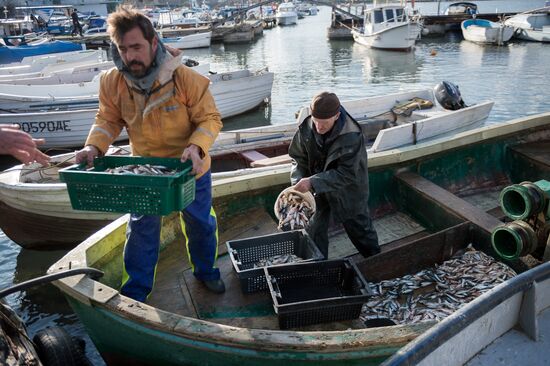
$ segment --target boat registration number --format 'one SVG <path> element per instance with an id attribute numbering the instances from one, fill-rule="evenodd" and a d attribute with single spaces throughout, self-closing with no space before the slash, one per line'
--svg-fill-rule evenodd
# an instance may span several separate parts
<path id="1" fill-rule="evenodd" d="M 66 131 L 71 131 L 69 124 L 70 120 L 63 120 L 59 121 L 26 122 L 16 123 L 22 131 L 29 133 L 45 132 L 45 131 L 49 132 Z"/>

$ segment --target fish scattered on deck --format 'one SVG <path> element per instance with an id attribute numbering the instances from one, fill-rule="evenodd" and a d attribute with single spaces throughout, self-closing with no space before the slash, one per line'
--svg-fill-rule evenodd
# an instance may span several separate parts
<path id="1" fill-rule="evenodd" d="M 363 307 L 361 317 L 363 321 L 379 318 L 387 318 L 392 320 L 397 324 L 409 324 L 431 320 L 441 320 L 449 315 L 465 304 L 473 300 L 485 292 L 516 275 L 514 270 L 482 252 L 469 247 L 462 255 L 458 255 L 433 268 L 425 269 L 413 275 L 407 275 L 400 278 L 385 280 L 370 286 L 374 294 Z"/>

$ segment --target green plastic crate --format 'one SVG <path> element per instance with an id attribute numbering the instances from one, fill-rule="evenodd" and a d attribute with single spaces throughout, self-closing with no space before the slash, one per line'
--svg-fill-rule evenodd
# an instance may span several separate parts
<path id="1" fill-rule="evenodd" d="M 86 170 L 85 164 L 74 165 L 59 171 L 60 179 L 67 184 L 72 207 L 78 210 L 144 214 L 151 215 L 166 215 L 172 212 L 181 210 L 188 206 L 195 198 L 195 177 L 189 174 L 192 168 L 191 161 L 182 162 L 177 158 L 131 157 L 108 156 L 94 159 L 94 170 Z M 140 165 L 148 164 L 165 166 L 179 171 L 173 175 L 165 176 L 134 175 L 130 174 L 114 174 L 103 172 L 107 169 L 131 164 Z"/>

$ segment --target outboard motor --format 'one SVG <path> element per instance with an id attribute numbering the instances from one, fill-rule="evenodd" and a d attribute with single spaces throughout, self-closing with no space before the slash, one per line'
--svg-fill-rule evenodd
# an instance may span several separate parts
<path id="1" fill-rule="evenodd" d="M 465 107 L 465 104 L 461 96 L 458 86 L 450 82 L 443 81 L 434 86 L 434 94 L 437 100 L 442 107 L 449 110 L 457 110 Z"/>

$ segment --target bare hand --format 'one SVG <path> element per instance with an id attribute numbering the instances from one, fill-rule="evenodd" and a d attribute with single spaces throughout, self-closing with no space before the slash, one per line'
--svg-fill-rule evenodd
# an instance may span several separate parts
<path id="1" fill-rule="evenodd" d="M 307 178 L 302 178 L 294 187 L 294 189 L 300 192 L 305 193 L 311 190 L 312 189 L 312 185 L 309 177 Z"/>
<path id="2" fill-rule="evenodd" d="M 34 139 L 32 136 L 25 132 L 20 130 L 18 125 L 7 125 L 0 128 L 0 154 L 8 154 L 13 156 L 24 164 L 28 164 L 36 161 L 37 162 L 44 166 L 48 165 L 50 157 L 38 150 L 37 146 L 41 145 L 45 143 L 45 139 Z"/>
<path id="3" fill-rule="evenodd" d="M 75 159 L 77 164 L 81 163 L 86 162 L 88 167 L 89 167 L 93 166 L 93 160 L 99 155 L 99 151 L 95 146 L 91 145 L 87 145 L 82 149 L 76 152 L 76 154 Z"/>
<path id="4" fill-rule="evenodd" d="M 192 144 L 186 148 L 183 152 L 181 157 L 181 161 L 184 162 L 191 158 L 193 166 L 193 170 L 192 168 L 191 174 L 195 175 L 195 174 L 199 175 L 203 173 L 204 165 L 204 161 L 201 157 L 201 148 L 196 145 Z"/>

